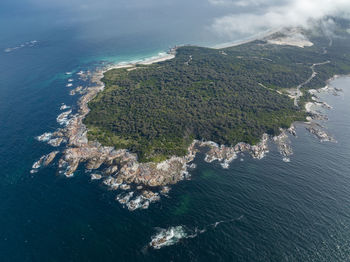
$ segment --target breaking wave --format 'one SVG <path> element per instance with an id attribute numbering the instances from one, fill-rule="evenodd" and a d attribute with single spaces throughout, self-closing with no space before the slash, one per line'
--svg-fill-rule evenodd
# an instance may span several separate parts
<path id="1" fill-rule="evenodd" d="M 149 244 L 149 246 L 155 249 L 159 249 L 165 246 L 169 246 L 173 245 L 177 243 L 182 239 L 187 237 L 187 234 L 183 226 L 178 226 L 174 227 L 171 227 L 167 229 L 160 229 L 160 230 L 157 234 L 153 236 L 151 241 Z"/>
<path id="2" fill-rule="evenodd" d="M 182 239 L 196 238 L 200 234 L 202 234 L 211 229 L 212 230 L 216 229 L 220 224 L 225 223 L 230 223 L 242 220 L 244 217 L 242 214 L 240 217 L 231 219 L 218 221 L 214 223 L 208 225 L 201 229 L 197 228 L 193 229 L 193 230 L 185 228 L 184 226 L 174 226 L 167 229 L 158 228 L 158 233 L 151 237 L 151 241 L 148 246 L 154 249 L 160 249 L 164 247 L 173 245 L 178 243 Z"/>
<path id="3" fill-rule="evenodd" d="M 37 40 L 31 40 L 33 41 L 29 41 L 21 44 L 17 46 L 4 49 L 4 52 L 9 53 L 19 49 L 27 47 L 31 47 L 35 46 L 38 42 Z"/>

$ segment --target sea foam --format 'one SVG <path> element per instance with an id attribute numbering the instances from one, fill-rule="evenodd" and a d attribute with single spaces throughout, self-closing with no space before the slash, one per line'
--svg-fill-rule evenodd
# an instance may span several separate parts
<path id="1" fill-rule="evenodd" d="M 182 226 L 177 226 L 175 227 L 171 227 L 167 229 L 160 229 L 159 233 L 153 236 L 151 241 L 149 244 L 149 246 L 155 249 L 159 249 L 165 246 L 169 246 L 173 245 L 177 243 L 182 239 L 187 237 L 187 234 Z"/>

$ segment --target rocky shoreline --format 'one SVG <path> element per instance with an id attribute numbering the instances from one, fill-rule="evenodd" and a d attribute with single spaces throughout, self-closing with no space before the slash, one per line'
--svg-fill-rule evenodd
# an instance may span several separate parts
<path id="1" fill-rule="evenodd" d="M 91 180 L 98 180 L 103 179 L 103 184 L 107 186 L 112 190 L 120 189 L 126 191 L 130 191 L 124 196 L 120 193 L 116 199 L 130 210 L 134 210 L 138 208 L 147 208 L 149 204 L 158 201 L 160 193 L 164 195 L 170 190 L 166 185 L 174 184 L 182 180 L 190 178 L 187 169 L 187 165 L 194 160 L 197 150 L 194 148 L 195 142 L 188 147 L 188 154 L 184 157 L 173 157 L 160 163 L 142 163 L 138 162 L 136 154 L 132 154 L 127 149 L 116 150 L 112 147 L 103 146 L 99 143 L 94 141 L 88 141 L 87 134 L 87 129 L 83 122 L 84 117 L 89 113 L 88 102 L 96 96 L 98 92 L 103 91 L 104 85 L 101 80 L 105 71 L 111 68 L 93 73 L 90 79 L 92 85 L 84 89 L 79 87 L 79 92 L 83 93 L 78 102 L 78 109 L 77 113 L 73 114 L 72 109 L 62 104 L 61 110 L 70 109 L 61 113 L 56 120 L 63 127 L 52 133 L 45 133 L 37 137 L 38 141 L 45 142 L 55 147 L 65 144 L 61 157 L 58 162 L 59 172 L 67 177 L 72 177 L 80 164 L 85 164 L 86 171 L 91 172 Z M 45 166 L 52 162 L 59 152 L 55 151 L 47 155 L 41 157 L 38 161 L 34 163 L 32 168 L 31 173 L 37 172 L 40 167 Z M 85 79 L 89 78 L 90 73 L 85 73 L 79 72 L 80 79 Z"/>
<path id="2" fill-rule="evenodd" d="M 337 142 L 335 138 L 329 133 L 327 131 L 324 126 L 320 125 L 320 121 L 327 121 L 328 119 L 327 115 L 323 114 L 319 109 L 325 109 L 329 110 L 333 107 L 323 101 L 320 101 L 318 94 L 325 92 L 335 96 L 339 96 L 339 92 L 343 92 L 341 89 L 335 88 L 330 86 L 330 81 L 335 79 L 340 76 L 334 76 L 333 78 L 327 81 L 327 85 L 323 88 L 317 89 L 312 89 L 308 91 L 312 96 L 313 102 L 306 103 L 305 108 L 306 112 L 307 112 L 311 115 L 307 117 L 307 122 L 305 122 L 306 130 L 316 137 L 319 141 L 324 142 Z"/>
<path id="3" fill-rule="evenodd" d="M 82 95 L 78 101 L 78 109 L 76 113 L 68 106 L 63 104 L 60 108 L 63 112 L 57 117 L 57 121 L 62 127 L 51 133 L 45 133 L 37 137 L 38 141 L 45 142 L 54 147 L 58 147 L 64 144 L 62 154 L 58 162 L 59 173 L 71 178 L 79 166 L 84 164 L 86 170 L 91 176 L 91 180 L 99 180 L 111 190 L 123 191 L 116 196 L 116 200 L 131 211 L 141 208 L 146 209 L 152 203 L 159 201 L 161 195 L 166 195 L 170 190 L 169 186 L 191 177 L 187 169 L 195 168 L 193 161 L 198 151 L 207 148 L 205 155 L 205 161 L 209 163 L 217 160 L 223 168 L 228 168 L 231 162 L 237 158 L 239 154 L 248 153 L 253 159 L 262 159 L 269 151 L 268 143 L 271 139 L 275 143 L 285 162 L 290 162 L 289 156 L 293 154 L 288 134 L 296 136 L 294 126 L 286 130 L 280 129 L 280 135 L 270 139 L 268 135 L 264 134 L 260 142 L 256 145 L 251 145 L 244 143 L 239 143 L 232 147 L 217 144 L 210 141 L 200 141 L 196 140 L 189 146 L 187 155 L 183 157 L 174 156 L 167 160 L 159 163 L 138 163 L 137 155 L 130 152 L 126 149 L 117 150 L 112 147 L 103 146 L 95 141 L 89 141 L 87 137 L 87 129 L 82 121 L 89 112 L 88 104 L 98 93 L 104 89 L 104 84 L 101 80 L 105 72 L 112 68 L 108 68 L 94 73 L 80 71 L 77 75 L 84 81 L 90 80 L 91 84 L 85 88 L 79 86 L 71 91 L 71 95 L 78 93 Z M 32 167 L 31 173 L 36 173 L 40 167 L 49 165 L 60 152 L 56 150 L 40 158 Z M 322 133 L 316 124 L 309 124 L 308 130 L 323 141 L 332 141 L 326 133 Z M 124 65 L 116 67 L 130 67 L 134 69 L 134 65 Z M 324 102 L 322 106 L 329 107 Z M 318 100 L 314 103 L 322 104 Z M 320 115 L 313 113 L 315 117 Z M 67 81 L 72 82 L 72 78 Z"/>
<path id="4" fill-rule="evenodd" d="M 210 148 L 205 157 L 205 161 L 209 163 L 215 161 L 219 161 L 223 168 L 228 168 L 230 163 L 237 158 L 237 154 L 246 152 L 256 159 L 262 159 L 268 151 L 268 147 L 267 143 L 269 138 L 267 134 L 264 134 L 260 142 L 256 145 L 252 146 L 243 142 L 239 143 L 233 147 L 229 147 L 224 145 L 219 145 L 211 141 L 207 142 L 198 142 L 199 147 L 208 147 Z"/>

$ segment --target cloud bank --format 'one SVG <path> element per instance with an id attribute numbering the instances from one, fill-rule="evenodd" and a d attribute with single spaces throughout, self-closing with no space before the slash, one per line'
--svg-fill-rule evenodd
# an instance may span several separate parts
<path id="1" fill-rule="evenodd" d="M 264 0 L 208 0 L 210 4 L 217 6 L 227 6 L 246 7 L 250 7 L 263 6 L 268 6 L 285 3 L 286 2 L 288 2 L 288 0 L 272 0 L 268 1 Z"/>
<path id="2" fill-rule="evenodd" d="M 291 26 L 302 26 L 306 27 L 310 26 L 310 22 L 328 16 L 344 16 L 349 17 L 350 9 L 350 0 L 289 0 L 285 1 L 272 1 L 274 4 L 260 8 L 256 8 L 256 13 L 248 12 L 227 15 L 216 19 L 210 28 L 220 35 L 225 36 L 234 36 L 238 34 L 254 34 L 271 29 L 276 29 Z M 211 4 L 215 6 L 248 7 L 252 9 L 257 6 L 263 6 L 266 1 L 258 0 L 235 1 L 231 0 L 208 0 Z"/>

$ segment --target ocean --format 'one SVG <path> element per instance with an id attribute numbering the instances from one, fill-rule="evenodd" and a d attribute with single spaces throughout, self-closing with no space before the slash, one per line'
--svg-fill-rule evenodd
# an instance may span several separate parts
<path id="1" fill-rule="evenodd" d="M 56 120 L 61 103 L 75 107 L 77 96 L 69 96 L 70 87 L 66 87 L 68 77 L 65 73 L 97 68 L 107 64 L 148 58 L 179 44 L 215 45 L 232 39 L 213 38 L 205 26 L 216 13 L 210 12 L 210 6 L 197 7 L 200 1 L 194 1 L 183 9 L 184 0 L 177 3 L 166 1 L 153 9 L 137 5 L 135 1 L 123 2 L 116 13 L 91 15 L 106 10 L 100 7 L 91 11 L 63 2 L 64 6 L 52 7 L 27 0 L 22 3 L 3 1 L 0 8 L 0 174 L 0 261 L 266 261 L 350 261 L 350 78 L 343 77 L 333 81 L 331 85 L 343 89 L 339 96 L 321 94 L 322 99 L 334 107 L 326 112 L 330 119 L 323 124 L 338 142 L 334 143 L 320 142 L 304 129 L 303 125 L 297 124 L 297 138 L 292 138 L 293 155 L 290 163 L 285 163 L 273 145 L 268 155 L 263 160 L 255 160 L 246 155 L 235 160 L 228 169 L 224 169 L 216 162 L 207 164 L 202 153 L 196 159 L 197 168 L 191 172 L 191 179 L 173 186 L 168 196 L 144 210 L 129 211 L 115 201 L 116 193 L 94 181 L 80 168 L 72 179 L 57 174 L 57 162 L 35 174 L 30 174 L 31 166 L 39 157 L 52 151 L 50 146 L 37 141 L 34 137 L 58 128 Z M 172 245 L 157 250 L 147 247 L 153 237 L 173 226 L 180 239 Z M 81 83 L 73 73 L 73 86 Z M 134 19 L 130 19 L 128 11 L 132 12 Z M 182 16 L 176 14 L 181 10 Z"/>

